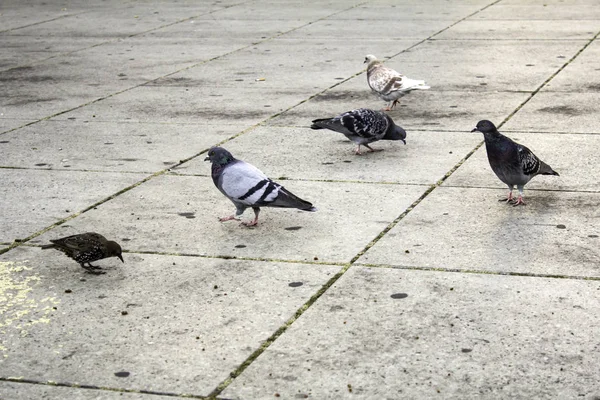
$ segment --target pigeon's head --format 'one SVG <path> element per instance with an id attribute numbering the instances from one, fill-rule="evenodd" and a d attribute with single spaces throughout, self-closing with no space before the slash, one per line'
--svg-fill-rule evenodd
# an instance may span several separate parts
<path id="1" fill-rule="evenodd" d="M 111 241 L 107 241 L 106 243 L 106 247 L 108 255 L 108 257 L 118 257 L 124 264 L 124 261 L 122 255 L 122 251 L 121 247 L 117 242 Z"/>
<path id="2" fill-rule="evenodd" d="M 209 151 L 207 156 L 203 161 L 209 161 L 214 164 L 222 165 L 226 165 L 235 160 L 231 153 L 225 149 L 220 147 L 212 147 Z"/>
<path id="3" fill-rule="evenodd" d="M 394 124 L 392 129 L 388 130 L 383 138 L 383 140 L 399 140 L 403 141 L 406 146 L 406 141 L 405 139 L 407 135 L 405 130 L 401 127 L 397 125 Z"/>
<path id="4" fill-rule="evenodd" d="M 366 63 L 370 64 L 371 62 L 378 61 L 375 55 L 369 54 L 370 55 L 366 55 L 365 58 L 364 63 Z"/>
<path id="5" fill-rule="evenodd" d="M 484 134 L 497 132 L 497 128 L 496 127 L 491 121 L 487 120 L 482 120 L 478 122 L 476 126 L 471 132 L 475 132 L 478 131 Z"/>

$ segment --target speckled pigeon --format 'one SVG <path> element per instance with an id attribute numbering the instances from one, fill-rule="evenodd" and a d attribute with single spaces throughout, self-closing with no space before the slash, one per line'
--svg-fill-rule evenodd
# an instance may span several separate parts
<path id="1" fill-rule="evenodd" d="M 356 144 L 355 154 L 361 155 L 360 148 L 361 145 L 367 147 L 371 152 L 380 151 L 383 149 L 373 149 L 368 144 L 380 140 L 402 140 L 406 145 L 406 131 L 395 124 L 391 117 L 384 113 L 364 108 L 360 108 L 343 113 L 333 118 L 317 119 L 312 121 L 311 128 L 316 130 L 321 129 L 327 129 L 341 133 Z"/>
<path id="2" fill-rule="evenodd" d="M 500 200 L 512 203 L 514 205 L 525 205 L 523 198 L 523 190 L 525 185 L 536 175 L 554 175 L 559 176 L 559 174 L 548 165 L 542 161 L 526 147 L 515 142 L 509 138 L 499 133 L 497 129 L 493 123 L 487 120 L 480 120 L 472 132 L 478 131 L 483 133 L 489 162 L 492 169 L 499 179 L 509 187 L 509 193 L 507 198 Z M 515 200 L 512 195 L 515 184 L 519 192 L 519 197 Z"/>
<path id="3" fill-rule="evenodd" d="M 382 99 L 389 102 L 388 106 L 383 110 L 389 111 L 398 103 L 400 98 L 414 90 L 425 90 L 431 88 L 422 80 L 417 80 L 411 79 L 401 74 L 394 70 L 383 65 L 382 61 L 378 60 L 374 55 L 366 55 L 364 63 L 368 63 L 367 72 L 367 81 L 370 88 Z"/>
<path id="4" fill-rule="evenodd" d="M 238 220 L 245 210 L 250 207 L 254 210 L 255 217 L 252 221 L 241 223 L 246 226 L 253 226 L 257 225 L 260 207 L 269 207 L 292 208 L 313 212 L 318 210 L 311 203 L 301 199 L 290 192 L 281 185 L 271 180 L 262 172 L 251 164 L 235 159 L 231 153 L 222 147 L 212 147 L 204 161 L 209 161 L 213 164 L 211 173 L 214 184 L 221 192 L 234 203 L 236 210 L 235 215 L 219 218 L 219 221 Z"/>

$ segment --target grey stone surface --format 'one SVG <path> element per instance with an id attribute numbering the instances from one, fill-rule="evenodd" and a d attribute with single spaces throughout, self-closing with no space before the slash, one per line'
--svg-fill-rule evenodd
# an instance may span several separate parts
<path id="1" fill-rule="evenodd" d="M 477 39 L 496 40 L 519 39 L 536 39 L 543 40 L 554 39 L 558 40 L 571 39 L 592 39 L 596 33 L 600 30 L 600 20 L 580 20 L 575 23 L 571 20 L 530 20 L 530 19 L 518 21 L 510 20 L 473 20 L 469 19 L 451 27 L 438 35 L 436 39 L 450 39 L 454 40 Z"/>
<path id="2" fill-rule="evenodd" d="M 599 95 L 594 92 L 571 92 L 567 93 L 539 92 L 502 127 L 506 130 L 537 132 L 574 133 L 600 133 L 600 128 L 598 124 L 597 107 Z"/>
<path id="3" fill-rule="evenodd" d="M 143 179 L 145 175 L 138 174 L 96 173 L 88 173 L 77 171 L 52 171 L 9 169 L 0 169 L 0 196 L 3 200 L 2 207 L 3 211 L 0 215 L 0 241 L 11 242 L 16 239 L 23 239 L 72 215 Z M 67 166 L 69 161 L 64 161 L 63 167 Z"/>
<path id="4" fill-rule="evenodd" d="M 389 113 L 396 123 L 408 130 L 412 129 L 423 130 L 469 132 L 477 121 L 484 117 L 491 120 L 501 120 L 528 98 L 528 94 L 520 92 L 482 92 L 478 93 L 458 91 L 444 91 L 440 88 L 441 92 L 434 90 L 427 90 L 414 92 L 402 98 L 399 105 Z M 296 107 L 268 121 L 266 125 L 285 126 L 309 126 L 311 120 L 321 117 L 334 116 L 342 112 L 361 107 L 380 109 L 388 104 L 371 93 L 368 87 L 365 74 L 362 74 L 334 88 L 316 96 Z M 432 87 L 436 83 L 431 81 Z"/>
<path id="5" fill-rule="evenodd" d="M 513 4 L 498 4 L 493 7 L 489 7 L 471 18 L 475 19 L 496 20 L 566 20 L 575 21 L 574 26 L 578 21 L 585 20 L 596 20 L 600 19 L 600 12 L 594 0 L 585 0 L 581 2 L 567 3 L 556 1 L 548 2 L 536 0 L 526 4 L 513 2 Z"/>
<path id="6" fill-rule="evenodd" d="M 541 90 L 544 92 L 571 92 L 596 93 L 600 92 L 600 68 L 595 61 L 600 57 L 600 42 L 594 40 L 579 57 L 568 65 Z"/>
<path id="7" fill-rule="evenodd" d="M 245 129 L 243 125 L 180 124 L 160 123 L 97 122 L 94 117 L 92 121 L 72 120 L 56 120 L 46 121 L 0 136 L 0 142 L 9 142 L 0 145 L 9 146 L 13 151 L 0 158 L 0 166 L 5 167 L 64 169 L 64 165 L 68 164 L 70 169 L 139 172 L 152 173 L 169 167 L 210 147 L 215 143 L 229 138 Z"/>
<path id="8" fill-rule="evenodd" d="M 115 259 L 101 262 L 107 272 L 103 275 L 88 275 L 76 263 L 57 252 L 49 252 L 34 248 L 18 248 L 0 257 L 4 288 L 11 290 L 9 313 L 3 315 L 3 358 L 0 362 L 0 376 L 22 376 L 33 380 L 78 383 L 104 387 L 200 395 L 206 395 L 222 381 L 319 289 L 341 267 L 322 265 L 308 265 L 138 254 L 124 254 L 125 265 Z M 128 377 L 115 376 L 119 372 L 130 372 Z"/>
<path id="9" fill-rule="evenodd" d="M 204 123 L 224 125 L 240 125 L 251 126 L 263 121 L 272 115 L 296 104 L 309 95 L 309 90 L 297 91 L 286 89 L 266 89 L 258 87 L 229 90 L 207 87 L 142 86 L 111 97 L 107 99 L 56 117 L 61 120 L 72 118 L 87 120 L 94 118 L 99 121 L 163 122 L 174 123 Z"/>
<path id="10" fill-rule="evenodd" d="M 182 254 L 205 254 L 210 256 L 268 258 L 301 261 L 348 262 L 421 195 L 425 187 L 406 185 L 381 185 L 364 183 L 280 181 L 288 190 L 314 204 L 319 210 L 313 213 L 286 209 L 262 208 L 258 228 L 248 229 L 235 220 L 220 224 L 218 217 L 231 215 L 235 210 L 233 204 L 218 191 L 209 177 L 187 176 L 159 176 L 84 214 L 68 223 L 68 228 L 60 228 L 60 234 L 65 235 L 88 230 L 92 227 L 103 227 L 105 236 L 127 239 L 127 248 L 133 251 L 163 252 Z M 48 232 L 32 241 L 39 244 L 55 236 L 57 232 Z M 253 217 L 252 210 L 247 210 L 242 219 L 248 221 Z M 262 168 L 265 173 L 277 178 L 268 168 Z M 328 240 L 335 235 L 341 235 L 334 243 Z M 360 231 L 354 228 L 360 224 Z"/>
<path id="11" fill-rule="evenodd" d="M 571 41 L 565 40 L 549 41 L 527 41 L 517 42 L 509 40 L 496 41 L 482 40 L 455 40 L 449 41 L 431 40 L 387 62 L 387 65 L 412 78 L 424 79 L 432 88 L 441 91 L 449 91 L 453 90 L 477 92 L 474 96 L 478 96 L 478 92 L 502 91 L 532 91 L 538 88 L 551 74 L 555 72 L 584 45 L 586 41 Z M 465 63 L 464 60 L 477 60 L 471 63 Z M 442 66 L 440 60 L 444 61 Z"/>
<path id="12" fill-rule="evenodd" d="M 600 185 L 600 157 L 597 152 L 600 147 L 600 135 L 572 134 L 548 134 L 516 132 L 505 132 L 505 134 L 532 150 L 538 157 L 550 165 L 559 172 L 560 176 L 537 176 L 526 185 L 525 190 L 534 189 L 560 191 L 586 191 L 597 192 Z M 444 182 L 444 186 L 484 187 L 508 188 L 505 184 L 499 180 L 490 168 L 484 145 Z M 477 134 L 482 139 L 483 135 Z"/>
<path id="13" fill-rule="evenodd" d="M 0 133 L 1 133 L 17 128 L 22 127 L 31 122 L 35 122 L 32 120 L 10 119 L 3 119 L 1 113 L 0 114 Z M 0 142 L 4 141 L 6 139 L 0 139 Z M 4 144 L 5 143 L 0 143 L 0 144 Z"/>
<path id="14" fill-rule="evenodd" d="M 442 187 L 435 190 L 358 261 L 360 263 L 402 266 L 485 271 L 505 273 L 509 272 L 558 275 L 600 277 L 600 249 L 598 245 L 599 230 L 596 222 L 600 201 L 596 193 L 583 193 L 525 190 L 526 207 L 515 207 L 497 201 L 508 192 L 504 189 L 483 189 Z"/>
<path id="15" fill-rule="evenodd" d="M 267 91 L 271 90 L 288 91 L 292 89 L 301 93 L 314 93 L 339 83 L 341 78 L 348 78 L 364 69 L 364 58 L 366 54 L 386 51 L 391 47 L 408 48 L 415 40 L 361 40 L 360 44 L 354 45 L 352 53 L 347 51 L 347 39 L 341 38 L 314 39 L 300 38 L 289 39 L 285 38 L 278 38 L 264 42 L 225 56 L 208 64 L 201 65 L 170 76 L 163 83 L 170 85 L 191 87 L 206 86 L 225 95 L 247 88 L 255 88 Z M 246 63 L 247 59 L 252 59 L 251 66 Z M 163 81 L 159 80 L 155 85 L 162 85 Z M 272 104 L 277 104 L 276 96 L 271 96 L 275 97 Z M 307 99 L 307 95 L 298 100 Z M 295 57 L 289 57 L 290 52 Z M 264 97 L 271 97 L 267 93 Z"/>
<path id="16" fill-rule="evenodd" d="M 307 397 L 316 399 L 429 398 L 459 399 L 484 398 L 580 398 L 591 399 L 600 394 L 596 368 L 597 343 L 589 340 L 589 335 L 600 327 L 600 319 L 597 313 L 599 282 L 399 270 L 352 267 L 319 301 L 237 379 L 222 394 L 227 399 L 270 399 L 278 393 L 281 398 Z"/>
<path id="17" fill-rule="evenodd" d="M 376 149 L 385 149 L 381 152 L 369 153 L 358 156 L 354 154 L 355 144 L 347 139 L 342 134 L 326 130 L 313 130 L 306 127 L 269 127 L 258 128 L 223 145 L 236 157 L 256 165 L 267 167 L 274 173 L 273 177 L 282 176 L 294 179 L 387 182 L 415 184 L 433 184 L 462 159 L 480 140 L 478 136 L 459 132 L 408 131 L 406 147 L 401 141 L 380 141 L 371 145 Z M 199 157 L 174 169 L 175 172 L 185 174 L 210 174 L 209 166 Z M 417 171 L 409 167 L 417 163 L 422 163 L 422 167 Z M 265 149 L 287 149 L 279 151 L 265 151 Z M 290 163 L 290 157 L 294 158 L 294 163 Z M 321 115 L 325 117 L 334 115 Z"/>
<path id="18" fill-rule="evenodd" d="M 173 396 L 164 396 L 153 394 L 130 393 L 110 390 L 99 390 L 68 387 L 60 387 L 49 385 L 32 384 L 28 383 L 0 382 L 0 398 L 15 400 L 42 399 L 67 399 L 90 400 L 112 400 L 116 399 L 131 400 L 172 400 Z"/>
<path id="19" fill-rule="evenodd" d="M 597 361 L 599 252 L 598 239 L 598 38 L 600 8 L 597 0 L 387 0 L 306 2 L 299 0 L 122 1 L 50 0 L 2 0 L 0 7 L 0 344 L 0 377 L 17 376 L 32 383 L 0 382 L 1 398 L 150 398 L 130 391 L 149 390 L 172 398 L 213 394 L 212 398 L 389 398 L 598 398 Z M 380 109 L 386 104 L 371 93 L 366 82 L 364 56 L 370 53 L 386 59 L 389 66 L 415 79 L 426 79 L 432 89 L 410 94 L 389 115 L 408 132 L 408 144 L 381 142 L 373 145 L 386 151 L 358 157 L 340 133 L 309 130 L 310 121 L 361 107 Z M 317 213 L 265 208 L 255 229 L 216 220 L 233 212 L 233 205 L 215 188 L 202 152 L 219 143 L 318 207 Z M 470 130 L 481 118 L 504 124 L 500 130 L 524 143 L 559 172 L 561 177 L 536 177 L 526 188 L 527 207 L 513 208 L 495 201 L 507 192 L 488 167 L 484 149 L 479 149 L 444 182 L 439 181 L 483 140 Z M 38 249 L 50 239 L 92 230 L 122 243 L 126 264 L 114 258 L 98 262 L 108 273 L 94 277 L 59 252 Z M 47 386 L 48 381 L 103 387 L 98 389 Z M 330 287 L 332 277 L 347 267 L 349 271 Z M 164 171 L 190 157 L 177 170 Z M 105 203 L 78 215 L 103 199 Z"/>

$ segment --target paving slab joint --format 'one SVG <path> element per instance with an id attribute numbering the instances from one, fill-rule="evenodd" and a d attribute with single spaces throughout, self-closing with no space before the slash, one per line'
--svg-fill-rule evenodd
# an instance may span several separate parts
<path id="1" fill-rule="evenodd" d="M 0 377 L 0 381 L 15 383 L 60 387 L 79 389 L 97 390 L 121 393 L 132 393 L 153 395 L 183 398 L 206 399 L 206 397 L 198 395 L 173 393 L 171 392 L 161 392 L 146 390 L 127 389 L 123 388 L 103 387 L 92 385 L 65 382 L 47 381 L 40 381 L 15 377 Z"/>

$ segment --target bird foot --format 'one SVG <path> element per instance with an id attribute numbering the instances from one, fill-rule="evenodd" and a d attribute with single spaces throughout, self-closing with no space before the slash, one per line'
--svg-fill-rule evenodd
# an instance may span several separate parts
<path id="1" fill-rule="evenodd" d="M 381 110 L 385 111 L 392 111 L 392 108 L 390 107 L 386 107 Z"/>
<path id="2" fill-rule="evenodd" d="M 515 200 L 517 201 L 512 201 L 511 203 L 513 206 L 526 205 L 526 204 L 521 196 L 520 196 Z"/>
<path id="3" fill-rule="evenodd" d="M 241 225 L 243 225 L 247 227 L 251 227 L 259 225 L 256 219 L 249 222 L 242 222 Z"/>
<path id="4" fill-rule="evenodd" d="M 225 222 L 231 220 L 235 220 L 239 221 L 241 219 L 234 217 L 236 216 L 233 215 L 225 217 L 220 217 L 217 219 L 221 222 Z"/>

